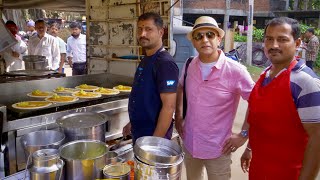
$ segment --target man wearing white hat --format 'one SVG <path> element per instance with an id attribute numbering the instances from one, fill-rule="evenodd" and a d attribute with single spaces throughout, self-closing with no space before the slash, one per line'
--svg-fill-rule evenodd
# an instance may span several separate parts
<path id="1" fill-rule="evenodd" d="M 30 37 L 34 36 L 37 32 L 36 33 L 35 26 L 35 22 L 33 20 L 29 20 L 27 23 L 27 35 L 29 40 L 30 38 Z"/>
<path id="2" fill-rule="evenodd" d="M 183 69 L 179 82 L 177 94 L 177 103 L 175 117 L 177 130 L 182 138 L 185 154 L 185 162 L 188 180 L 198 180 L 203 179 L 203 168 L 206 168 L 209 180 L 226 180 L 231 178 L 231 157 L 230 153 L 235 151 L 238 147 L 242 146 L 247 139 L 248 131 L 244 129 L 238 133 L 233 133 L 232 128 L 240 97 L 247 100 L 254 85 L 254 82 L 245 67 L 237 62 L 225 56 L 222 50 L 218 48 L 225 33 L 218 25 L 214 18 L 203 16 L 197 19 L 191 32 L 187 34 L 187 38 L 191 41 L 199 54 L 186 64 Z"/>

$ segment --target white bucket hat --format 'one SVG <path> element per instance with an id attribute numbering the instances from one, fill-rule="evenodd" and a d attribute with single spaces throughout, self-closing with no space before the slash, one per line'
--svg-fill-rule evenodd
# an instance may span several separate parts
<path id="1" fill-rule="evenodd" d="M 190 40 L 194 39 L 192 37 L 194 31 L 201 28 L 210 28 L 216 30 L 219 34 L 220 37 L 223 38 L 225 33 L 222 29 L 220 29 L 215 19 L 211 17 L 207 16 L 200 16 L 195 22 L 194 27 L 193 25 L 193 30 L 187 34 L 187 38 Z"/>

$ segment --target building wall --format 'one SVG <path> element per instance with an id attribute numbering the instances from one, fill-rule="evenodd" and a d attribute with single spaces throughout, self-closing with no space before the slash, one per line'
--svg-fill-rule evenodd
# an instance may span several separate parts
<path id="1" fill-rule="evenodd" d="M 224 14 L 226 7 L 226 0 L 196 0 L 198 1 L 192 0 L 183 0 L 183 4 L 184 12 L 186 13 L 195 14 L 204 13 L 204 14 L 208 13 L 217 14 Z M 254 13 L 259 15 L 260 14 L 263 16 L 272 16 L 272 12 L 271 14 L 270 11 L 274 11 L 285 10 L 286 6 L 285 5 L 287 1 L 288 0 L 254 0 Z M 230 15 L 239 16 L 247 16 L 246 12 L 248 9 L 248 4 L 249 0 L 230 0 L 231 2 L 230 7 L 231 11 Z"/>

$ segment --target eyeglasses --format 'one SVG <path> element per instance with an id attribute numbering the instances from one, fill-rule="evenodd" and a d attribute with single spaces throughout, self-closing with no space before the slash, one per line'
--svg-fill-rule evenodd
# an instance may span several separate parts
<path id="1" fill-rule="evenodd" d="M 216 35 L 214 32 L 208 31 L 210 32 L 202 33 L 198 33 L 193 35 L 193 39 L 197 41 L 198 41 L 202 40 L 205 35 L 208 39 L 214 39 Z"/>

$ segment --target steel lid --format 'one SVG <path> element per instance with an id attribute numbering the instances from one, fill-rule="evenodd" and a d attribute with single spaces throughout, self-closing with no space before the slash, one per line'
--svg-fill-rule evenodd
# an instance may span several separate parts
<path id="1" fill-rule="evenodd" d="M 92 127 L 101 125 L 107 122 L 106 118 L 102 115 L 98 113 L 88 112 L 82 112 L 80 113 L 76 113 L 63 116 L 57 119 L 56 122 L 59 126 L 66 128 L 92 128 Z"/>
<path id="2" fill-rule="evenodd" d="M 147 136 L 139 138 L 138 138 L 134 146 L 133 151 L 135 155 L 140 160 L 145 163 L 152 165 L 161 164 L 174 164 L 182 159 L 183 159 L 183 153 L 181 147 L 176 143 L 170 140 L 163 138 L 151 136 Z"/>
<path id="3" fill-rule="evenodd" d="M 33 158 L 36 159 L 48 159 L 55 158 L 59 157 L 59 153 L 58 149 L 40 149 L 42 150 L 35 151 L 32 155 Z"/>

